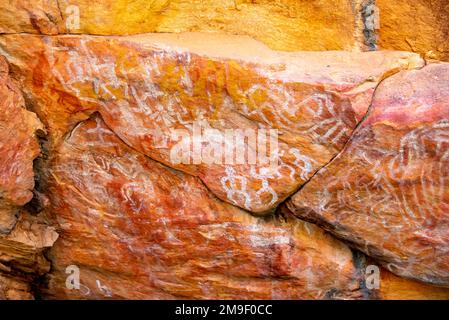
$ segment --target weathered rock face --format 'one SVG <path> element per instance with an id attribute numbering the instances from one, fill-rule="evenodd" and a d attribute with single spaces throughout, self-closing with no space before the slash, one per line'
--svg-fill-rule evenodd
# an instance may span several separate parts
<path id="1" fill-rule="evenodd" d="M 35 131 L 43 128 L 35 114 L 26 110 L 24 106 L 24 100 L 19 90 L 9 77 L 7 64 L 4 58 L 0 56 L 0 214 L 0 299 L 29 299 L 33 298 L 30 285 L 34 278 L 44 274 L 50 270 L 50 264 L 43 256 L 44 249 L 51 247 L 57 237 L 54 229 L 44 224 L 40 218 L 30 215 L 21 208 L 32 199 L 34 183 L 33 160 L 39 155 L 40 149 L 35 136 Z"/>
<path id="2" fill-rule="evenodd" d="M 154 299 L 449 299 L 449 290 L 424 283 L 449 286 L 448 218 L 449 210 L 449 87 L 449 65 L 426 63 L 419 55 L 407 52 L 279 52 L 271 51 L 396 49 L 416 52 L 430 59 L 448 59 L 448 6 L 445 0 L 373 0 L 255 1 L 125 0 L 92 2 L 85 0 L 9 0 L 0 2 L 0 53 L 9 60 L 11 81 L 5 60 L 0 59 L 0 299 L 32 299 L 36 290 L 39 297 L 96 299 L 117 298 Z M 367 268 L 380 271 L 380 289 L 367 288 Z M 36 160 L 40 150 L 35 132 L 41 132 L 43 155 Z M 78 271 L 82 285 L 75 288 Z"/>
<path id="3" fill-rule="evenodd" d="M 190 32 L 194 31 L 246 35 L 250 36 L 263 42 L 275 50 L 350 50 L 359 46 L 357 42 L 359 32 L 356 26 L 359 13 L 351 0 L 330 0 L 308 1 L 286 0 L 279 1 L 267 0 L 258 1 L 240 0 L 204 0 L 200 1 L 182 0 L 157 0 L 153 1 L 141 0 L 134 1 L 126 0 L 113 0 L 93 2 L 86 0 L 12 0 L 0 2 L 0 33 L 17 33 L 21 32 L 47 34 L 70 33 L 108 35 L 126 35 L 153 32 Z"/>
<path id="4" fill-rule="evenodd" d="M 24 104 L 24 100 L 18 88 L 12 82 L 8 74 L 8 66 L 4 58 L 0 56 L 0 152 L 1 156 L 0 161 L 0 234 L 9 233 L 14 226 L 18 208 L 30 201 L 33 196 L 32 191 L 34 187 L 34 183 L 33 160 L 39 155 L 40 149 L 37 141 L 35 137 L 35 131 L 43 128 L 36 115 L 26 110 Z"/>
<path id="5" fill-rule="evenodd" d="M 381 269 L 380 286 L 379 290 L 375 290 L 378 299 L 387 300 L 449 300 L 449 289 L 447 288 L 428 285 L 421 282 L 407 280 L 407 279 L 399 277 L 391 273 L 384 269 Z"/>
<path id="6" fill-rule="evenodd" d="M 61 37 L 3 36 L 0 43 L 14 67 L 16 77 L 20 79 L 28 98 L 36 104 L 36 111 L 46 124 L 54 145 L 76 123 L 98 109 L 110 128 L 129 145 L 154 159 L 172 167 L 199 177 L 215 195 L 224 200 L 255 213 L 264 213 L 273 209 L 340 151 L 360 119 L 366 114 L 375 87 L 386 76 L 399 70 L 421 66 L 424 62 L 416 55 L 399 52 L 371 53 L 366 54 L 335 52 L 313 53 L 276 53 L 247 38 L 210 36 L 198 34 L 172 35 L 153 35 L 119 38 L 65 36 Z M 262 134 L 266 140 L 256 139 L 263 144 L 252 147 L 247 138 L 225 135 L 227 130 L 249 130 L 254 136 Z M 249 155 L 241 162 L 238 156 L 250 150 L 257 150 L 258 161 L 251 162 Z M 276 129 L 275 145 L 265 133 Z M 222 150 L 231 145 L 231 153 L 214 151 L 217 145 Z M 198 129 L 202 138 L 197 152 Z M 268 155 L 265 164 L 260 158 Z M 240 142 L 244 150 L 237 149 Z"/>
<path id="7" fill-rule="evenodd" d="M 31 33 L 51 35 L 61 34 L 128 35 L 155 32 L 207 32 L 223 34 L 247 35 L 264 43 L 273 49 L 290 51 L 307 50 L 371 50 L 377 48 L 418 52 L 433 59 L 449 60 L 449 46 L 447 42 L 449 35 L 449 23 L 447 19 L 449 12 L 449 6 L 446 0 L 337 0 L 321 0 L 309 1 L 287 0 L 203 0 L 199 1 L 183 0 L 122 0 L 94 2 L 86 0 L 10 0 L 0 3 L 0 33 Z"/>
<path id="8" fill-rule="evenodd" d="M 446 0 L 438 0 L 434 1 L 426 0 L 399 0 L 395 1 L 387 0 L 375 0 L 380 12 L 379 46 L 385 49 L 403 50 L 417 52 L 434 59 L 449 60 L 449 21 L 447 18 L 449 14 L 449 2 Z"/>
<path id="9" fill-rule="evenodd" d="M 34 299 L 34 294 L 31 285 L 36 282 L 37 277 L 42 276 L 50 271 L 50 263 L 44 256 L 44 251 L 52 246 L 58 237 L 54 227 L 49 226 L 43 222 L 42 216 L 34 216 L 22 210 L 15 228 L 7 235 L 0 235 L 0 299 Z"/>
<path id="10" fill-rule="evenodd" d="M 61 237 L 50 252 L 54 269 L 49 275 L 48 296 L 54 298 L 156 298 L 293 299 L 320 298 L 361 298 L 359 273 L 353 263 L 351 251 L 344 245 L 310 224 L 287 217 L 283 220 L 273 219 L 264 220 L 252 217 L 245 212 L 212 196 L 197 178 L 174 171 L 129 148 L 97 117 L 77 125 L 58 149 L 50 165 L 48 187 L 53 213 L 61 232 Z M 66 286 L 66 268 L 71 265 L 80 266 L 80 290 L 69 290 Z"/>
<path id="11" fill-rule="evenodd" d="M 58 1 L 54 0 L 35 0 L 31 1 L 21 0 L 9 0 L 0 2 L 0 33 L 31 33 L 54 34 L 65 32 L 63 17 L 58 7 Z"/>
<path id="12" fill-rule="evenodd" d="M 384 81 L 377 89 L 369 116 L 355 133 L 348 146 L 332 163 L 317 174 L 312 181 L 293 197 L 289 205 L 297 216 L 318 223 L 336 235 L 351 242 L 359 249 L 382 262 L 387 268 L 398 275 L 440 285 L 449 285 L 449 233 L 447 229 L 449 216 L 449 64 L 442 63 L 429 65 L 421 70 L 401 72 Z"/>

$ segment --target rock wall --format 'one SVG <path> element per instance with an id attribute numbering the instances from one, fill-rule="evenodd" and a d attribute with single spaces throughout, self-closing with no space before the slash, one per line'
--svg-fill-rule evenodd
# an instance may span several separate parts
<path id="1" fill-rule="evenodd" d="M 0 299 L 449 299 L 449 64 L 434 59 L 447 60 L 447 6 L 443 1 L 403 0 L 395 2 L 378 0 L 254 1 L 92 1 L 14 0 L 0 3 Z"/>
<path id="2" fill-rule="evenodd" d="M 78 34 L 125 35 L 155 32 L 212 32 L 250 36 L 263 42 L 275 49 L 296 51 L 301 50 L 326 50 L 351 49 L 357 46 L 355 39 L 357 14 L 351 1 L 345 0 L 328 1 L 266 0 L 253 1 L 249 0 L 202 0 L 198 1 L 184 0 L 141 0 L 133 1 L 123 0 L 115 1 L 111 0 L 94 2 L 85 0 L 70 1 L 62 0 L 17 0 L 0 3 L 0 22 L 0 33 L 14 33 L 21 32 L 47 34 L 74 33 Z M 73 12 L 73 5 L 77 5 L 80 15 L 80 22 L 79 26 L 67 22 Z"/>
<path id="3" fill-rule="evenodd" d="M 369 114 L 353 135 L 345 150 L 328 165 L 317 173 L 312 181 L 293 197 L 288 206 L 301 217 L 314 221 L 341 237 L 353 242 L 360 250 L 382 262 L 387 268 L 399 275 L 441 285 L 449 285 L 448 233 L 446 229 L 449 196 L 448 129 L 449 106 L 448 101 L 449 63 L 429 64 L 422 69 L 399 73 L 387 79 L 377 88 Z"/>
<path id="4" fill-rule="evenodd" d="M 0 3 L 0 33 L 28 33 L 54 35 L 59 34 L 128 35 L 155 32 L 206 32 L 249 36 L 262 42 L 272 49 L 288 51 L 356 50 L 361 51 L 381 49 L 390 49 L 416 52 L 426 56 L 430 59 L 449 60 L 449 22 L 447 18 L 449 11 L 449 5 L 446 0 L 314 0 L 159 0 L 116 1 L 106 0 L 94 2 L 86 0 L 10 0 Z"/>
<path id="5" fill-rule="evenodd" d="M 447 18 L 449 14 L 449 3 L 444 0 L 431 1 L 429 0 L 401 0 L 397 1 L 381 0 L 375 0 L 381 12 L 379 36 L 379 46 L 382 48 L 418 52 L 426 56 L 430 59 L 444 60 L 449 61 L 449 21 Z"/>
<path id="6" fill-rule="evenodd" d="M 35 215 L 23 206 L 33 199 L 34 180 L 33 161 L 39 155 L 40 150 L 35 131 L 43 130 L 43 126 L 34 113 L 26 111 L 24 100 L 18 88 L 9 77 L 7 64 L 4 58 L 0 56 L 0 152 L 1 156 L 0 161 L 0 299 L 32 299 L 33 295 L 31 284 L 40 276 L 50 271 L 50 263 L 43 255 L 45 249 L 50 248 L 58 236 L 53 227 L 45 223 L 45 219 Z"/>

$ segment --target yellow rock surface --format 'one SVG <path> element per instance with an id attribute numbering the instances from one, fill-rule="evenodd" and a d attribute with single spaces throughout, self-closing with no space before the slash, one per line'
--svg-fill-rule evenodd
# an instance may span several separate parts
<path id="1" fill-rule="evenodd" d="M 376 0 L 376 4 L 380 10 L 380 33 L 379 44 L 382 49 L 390 49 L 412 51 L 420 53 L 430 58 L 442 60 L 449 60 L 449 22 L 448 18 L 449 12 L 449 2 L 446 0 L 438 0 L 434 1 L 426 0 Z"/>
<path id="2" fill-rule="evenodd" d="M 353 1 L 347 0 L 257 0 L 141 0 L 113 0 L 93 2 L 89 0 L 13 0 L 0 2 L 0 33 L 10 33 L 23 32 L 49 34 L 66 33 L 109 35 L 121 35 L 154 32 L 185 32 L 190 31 L 213 32 L 242 35 L 248 35 L 263 42 L 273 49 L 282 50 L 325 50 L 352 49 L 356 47 L 356 16 Z M 73 25 L 73 5 L 79 8 L 79 28 Z"/>

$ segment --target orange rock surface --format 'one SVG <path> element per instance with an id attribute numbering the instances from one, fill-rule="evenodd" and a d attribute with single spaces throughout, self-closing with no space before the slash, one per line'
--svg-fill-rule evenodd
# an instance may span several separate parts
<path id="1" fill-rule="evenodd" d="M 57 237 L 54 229 L 45 224 L 40 218 L 31 215 L 23 210 L 22 206 L 29 202 L 33 198 L 34 180 L 33 161 L 40 153 L 39 145 L 35 136 L 35 131 L 43 128 L 35 114 L 26 110 L 24 100 L 19 89 L 9 78 L 7 61 L 0 55 L 0 299 L 32 299 L 33 295 L 31 287 L 31 283 L 37 278 L 50 270 L 50 264 L 42 254 L 45 249 L 51 247 Z"/>
<path id="2" fill-rule="evenodd" d="M 51 247 L 58 237 L 54 227 L 48 225 L 41 216 L 34 216 L 22 210 L 14 229 L 8 235 L 0 234 L 0 299 L 18 300 L 29 299 L 34 299 L 32 284 L 36 282 L 38 277 L 43 275 L 50 271 L 50 262 L 44 257 L 44 251 Z"/>
<path id="3" fill-rule="evenodd" d="M 421 70 L 400 72 L 384 81 L 377 89 L 369 115 L 355 133 L 345 150 L 329 165 L 322 170 L 287 204 L 297 216 L 318 223 L 334 234 L 350 242 L 360 250 L 382 262 L 387 269 L 398 275 L 440 285 L 449 285 L 449 233 L 447 229 L 449 216 L 449 63 L 429 64 Z"/>
<path id="4" fill-rule="evenodd" d="M 434 1 L 426 0 L 375 0 L 380 12 L 379 46 L 384 49 L 403 50 L 417 52 L 432 59 L 449 60 L 449 2 L 446 0 L 438 0 Z"/>
<path id="5" fill-rule="evenodd" d="M 335 52 L 309 53 L 279 53 L 245 37 L 220 37 L 203 34 L 150 34 L 133 37 L 101 37 L 73 36 L 51 37 L 14 35 L 1 37 L 0 45 L 9 57 L 15 72 L 40 117 L 48 127 L 50 138 L 55 144 L 76 123 L 98 109 L 108 126 L 129 145 L 154 159 L 167 165 L 199 177 L 213 193 L 222 199 L 254 213 L 263 214 L 273 209 L 340 151 L 360 119 L 365 115 L 375 88 L 382 79 L 398 70 L 419 67 L 424 63 L 418 56 L 404 52 L 360 53 Z M 211 140 L 220 138 L 218 145 L 244 143 L 244 153 L 253 148 L 260 154 L 260 147 L 252 147 L 247 140 L 235 141 L 225 135 L 226 130 L 248 129 L 255 134 L 263 130 L 275 130 L 280 140 L 276 146 L 267 142 L 265 155 L 271 154 L 277 165 L 272 166 L 259 160 L 251 163 L 248 156 L 241 164 L 237 159 L 239 152 L 234 148 L 229 159 L 222 153 L 211 152 L 216 156 L 208 163 L 203 156 L 197 161 L 195 157 L 195 125 L 216 130 L 201 130 L 204 145 L 200 149 L 201 156 L 216 145 Z M 188 155 L 173 159 L 177 147 L 186 142 L 173 134 L 173 130 L 185 132 L 191 138 L 187 143 Z"/>
<path id="6" fill-rule="evenodd" d="M 43 128 L 41 124 L 34 113 L 28 112 L 25 108 L 24 100 L 18 88 L 10 79 L 8 73 L 8 66 L 6 60 L 0 56 L 0 171 L 0 234 L 8 233 L 15 225 L 18 208 L 30 201 L 33 196 L 32 191 L 34 187 L 34 183 L 33 160 L 40 154 L 40 149 L 35 136 L 35 131 Z"/>
<path id="7" fill-rule="evenodd" d="M 449 2 L 445 0 L 104 0 L 0 0 L 0 299 L 79 299 L 449 299 L 449 65 L 436 60 L 449 60 Z M 372 279 L 381 280 L 373 289 Z"/>
<path id="8" fill-rule="evenodd" d="M 446 288 L 428 285 L 420 282 L 408 280 L 397 276 L 386 270 L 382 269 L 380 281 L 380 287 L 377 293 L 379 299 L 388 300 L 449 300 L 449 288 Z"/>
<path id="9" fill-rule="evenodd" d="M 182 298 L 223 299 L 295 299 L 360 298 L 362 293 L 359 287 L 359 274 L 353 263 L 352 253 L 345 245 L 334 239 L 315 226 L 287 217 L 283 219 L 258 219 L 235 207 L 213 197 L 197 178 L 170 169 L 129 148 L 108 128 L 97 115 L 76 127 L 58 148 L 48 170 L 48 189 L 52 205 L 51 210 L 61 235 L 49 254 L 54 267 L 48 276 L 48 298 L 103 298 L 166 299 Z M 66 286 L 66 267 L 79 265 L 80 289 L 69 290 Z"/>
<path id="10" fill-rule="evenodd" d="M 47 34 L 67 33 L 101 35 L 127 35 L 154 32 L 207 32 L 224 34 L 247 35 L 263 42 L 273 49 L 293 51 L 302 50 L 349 50 L 361 47 L 357 41 L 360 33 L 356 21 L 361 17 L 352 0 L 321 0 L 309 1 L 287 0 L 203 0 L 199 1 L 185 0 L 105 0 L 94 2 L 87 0 L 9 0 L 0 2 L 0 33 L 17 33 L 21 32 Z"/>

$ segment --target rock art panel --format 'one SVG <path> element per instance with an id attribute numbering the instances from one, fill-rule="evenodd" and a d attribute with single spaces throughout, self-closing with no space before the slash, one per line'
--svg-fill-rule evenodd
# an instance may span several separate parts
<path id="1" fill-rule="evenodd" d="M 44 257 L 44 251 L 51 247 L 58 237 L 54 227 L 49 226 L 41 215 L 36 216 L 24 211 L 22 211 L 14 229 L 7 235 L 0 235 L 0 298 L 3 293 L 6 299 L 19 299 L 33 297 L 30 287 L 31 283 L 39 276 L 41 276 L 50 271 L 50 262 Z"/>
<path id="2" fill-rule="evenodd" d="M 50 141 L 56 146 L 62 137 L 77 123 L 95 111 L 99 111 L 109 127 L 130 146 L 160 162 L 200 178 L 213 193 L 222 199 L 256 214 L 265 214 L 282 202 L 339 152 L 368 108 L 375 88 L 382 79 L 399 70 L 423 66 L 423 62 L 417 55 L 401 52 L 349 53 L 345 52 L 285 53 L 275 52 L 248 38 L 189 33 L 181 35 L 152 34 L 129 37 L 105 37 L 71 36 L 51 37 L 10 35 L 1 37 L 0 46 L 13 65 L 15 77 L 22 83 L 28 99 L 48 128 Z M 251 150 L 257 153 L 257 161 L 251 161 L 249 155 Z M 257 145 L 249 143 L 251 136 L 257 136 Z M 276 133 L 274 140 L 266 133 L 272 131 Z M 204 155 L 213 155 L 207 162 Z M 230 146 L 231 153 L 223 152 Z M 225 135 L 228 129 L 233 135 Z M 272 156 L 263 158 L 259 154 Z"/>
<path id="3" fill-rule="evenodd" d="M 48 287 L 43 293 L 47 298 L 118 299 L 126 298 L 141 299 L 173 299 L 177 298 L 202 299 L 287 299 L 362 298 L 359 273 L 354 265 L 352 252 L 343 244 L 316 227 L 288 216 L 282 218 L 255 218 L 243 211 L 216 198 L 208 192 L 199 179 L 164 166 L 128 147 L 105 124 L 97 114 L 92 119 L 82 122 L 67 136 L 56 152 L 48 170 L 48 188 L 51 205 L 49 212 L 60 230 L 60 237 L 51 250 L 49 256 L 53 263 L 53 269 L 47 276 Z M 69 290 L 66 285 L 66 267 L 79 267 L 80 290 Z"/>
<path id="4" fill-rule="evenodd" d="M 449 234 L 447 229 L 449 216 L 449 63 L 429 64 L 421 70 L 403 71 L 385 80 L 377 89 L 370 114 L 356 132 L 346 148 L 332 163 L 322 170 L 299 192 L 287 204 L 298 217 L 318 223 L 337 236 L 346 240 L 368 255 L 381 261 L 386 268 L 398 275 L 434 284 L 447 286 L 449 282 Z"/>

